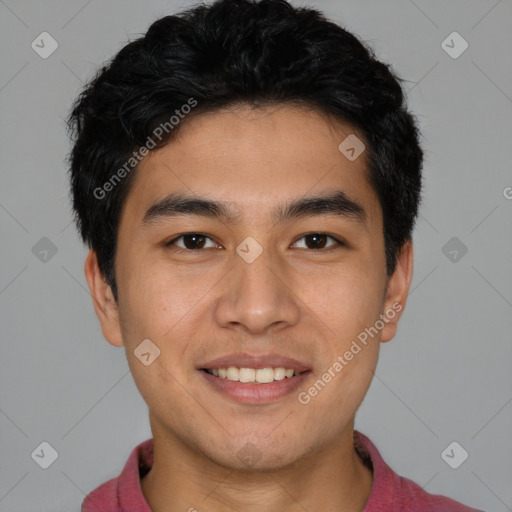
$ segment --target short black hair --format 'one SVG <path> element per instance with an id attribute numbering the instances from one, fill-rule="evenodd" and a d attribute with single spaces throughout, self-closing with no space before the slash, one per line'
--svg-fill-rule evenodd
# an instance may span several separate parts
<path id="1" fill-rule="evenodd" d="M 218 0 L 209 5 L 200 4 L 178 14 L 161 18 L 152 24 L 145 35 L 127 44 L 88 82 L 75 102 L 67 122 L 73 146 L 68 158 L 69 162 L 73 208 L 78 229 L 85 243 L 96 252 L 100 268 L 117 301 L 114 263 L 120 214 L 143 150 L 158 148 L 169 142 L 182 124 L 195 116 L 240 104 L 258 107 L 273 104 L 302 104 L 349 124 L 361 133 L 365 142 L 369 181 L 378 196 L 383 215 L 387 276 L 394 272 L 399 251 L 412 235 L 421 199 L 423 154 L 415 118 L 408 110 L 400 79 L 388 65 L 378 60 L 370 46 L 342 27 L 330 21 L 316 9 L 293 6 L 284 0 Z"/>

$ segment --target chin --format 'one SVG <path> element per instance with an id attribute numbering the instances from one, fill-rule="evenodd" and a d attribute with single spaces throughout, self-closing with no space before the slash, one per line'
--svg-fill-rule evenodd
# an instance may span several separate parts
<path id="1" fill-rule="evenodd" d="M 293 465 L 300 457 L 306 455 L 296 453 L 296 446 L 288 446 L 284 443 L 280 443 L 278 447 L 273 443 L 267 443 L 264 439 L 259 442 L 246 441 L 248 442 L 233 443 L 221 453 L 211 453 L 203 452 L 211 461 L 227 469 L 239 472 L 266 472 L 280 470 Z"/>

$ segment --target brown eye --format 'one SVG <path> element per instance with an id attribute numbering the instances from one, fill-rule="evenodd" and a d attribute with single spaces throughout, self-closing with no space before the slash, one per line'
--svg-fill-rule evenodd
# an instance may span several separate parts
<path id="1" fill-rule="evenodd" d="M 341 245 L 343 244 L 333 237 L 323 233 L 310 233 L 300 238 L 294 245 L 298 244 L 301 240 L 305 240 L 304 241 L 301 248 L 316 250 L 321 249 L 329 249 L 334 247 L 337 245 Z M 335 242 L 327 245 L 329 239 Z"/>
<path id="2" fill-rule="evenodd" d="M 180 248 L 190 250 L 198 250 L 212 247 L 214 248 L 218 246 L 213 240 L 205 235 L 198 233 L 188 233 L 180 236 L 172 240 L 165 245 L 170 246 L 174 245 Z M 212 244 L 207 248 L 208 241 Z M 180 244 L 177 242 L 181 240 Z"/>

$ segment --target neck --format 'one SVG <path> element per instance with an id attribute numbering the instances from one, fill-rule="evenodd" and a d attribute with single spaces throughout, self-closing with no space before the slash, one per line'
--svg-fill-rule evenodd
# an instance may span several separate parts
<path id="1" fill-rule="evenodd" d="M 162 430 L 153 428 L 154 460 L 151 470 L 141 481 L 142 491 L 153 512 L 178 512 L 200 510 L 215 512 L 237 511 L 242 510 L 249 512 L 274 512 L 278 510 L 285 512 L 312 512 L 330 510 L 341 512 L 362 511 L 369 497 L 373 481 L 372 472 L 363 463 L 353 446 L 353 422 L 333 442 L 309 455 L 299 459 L 289 466 L 268 471 L 246 471 L 242 472 L 221 466 Z"/>

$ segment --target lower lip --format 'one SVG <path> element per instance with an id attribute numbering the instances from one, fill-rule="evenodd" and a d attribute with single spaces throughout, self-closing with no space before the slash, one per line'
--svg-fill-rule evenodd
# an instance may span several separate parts
<path id="1" fill-rule="evenodd" d="M 290 394 L 298 388 L 311 374 L 310 370 L 303 372 L 297 376 L 285 378 L 281 380 L 260 384 L 244 383 L 214 376 L 202 370 L 199 370 L 208 383 L 212 385 L 217 391 L 240 403 L 247 404 L 260 404 L 273 402 Z"/>

